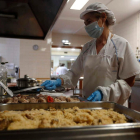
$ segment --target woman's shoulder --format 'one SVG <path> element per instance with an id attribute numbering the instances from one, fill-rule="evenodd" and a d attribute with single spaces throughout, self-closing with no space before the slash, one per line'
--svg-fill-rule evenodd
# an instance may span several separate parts
<path id="1" fill-rule="evenodd" d="M 82 51 L 83 53 L 91 47 L 92 45 L 96 40 L 97 39 L 93 39 L 91 40 L 84 45 L 82 49 Z"/>
<path id="2" fill-rule="evenodd" d="M 124 38 L 118 35 L 114 34 L 113 38 L 112 39 L 117 43 L 122 43 L 125 44 L 129 42 Z"/>
<path id="3" fill-rule="evenodd" d="M 118 50 L 118 54 L 123 55 L 124 55 L 126 51 L 132 53 L 132 48 L 129 42 L 124 38 L 120 36 L 116 35 L 114 35 L 112 39 L 116 45 L 116 46 Z"/>

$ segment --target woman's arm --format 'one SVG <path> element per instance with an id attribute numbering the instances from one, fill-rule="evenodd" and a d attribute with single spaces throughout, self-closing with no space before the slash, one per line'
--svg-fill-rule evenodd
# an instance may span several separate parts
<path id="1" fill-rule="evenodd" d="M 101 86 L 97 87 L 97 90 L 101 90 L 103 94 L 103 101 L 111 101 L 116 102 L 123 105 L 127 99 L 128 99 L 131 94 L 132 90 L 131 88 L 134 84 L 135 80 L 135 76 L 140 73 L 140 68 L 139 63 L 138 63 L 131 47 L 129 43 L 128 42 L 124 42 L 126 43 L 121 47 L 120 52 L 118 48 L 119 60 L 119 72 L 118 74 L 119 80 L 112 84 L 107 87 L 103 87 Z M 122 42 L 118 43 L 119 44 L 115 43 L 118 45 L 121 43 L 124 43 L 123 39 Z M 120 80 L 123 79 L 125 80 Z"/>
<path id="2" fill-rule="evenodd" d="M 72 88 L 75 87 L 79 79 L 83 72 L 83 53 L 81 53 L 76 60 L 69 71 L 64 75 L 60 75 L 59 78 L 60 80 L 61 78 L 61 85 L 68 88 Z"/>

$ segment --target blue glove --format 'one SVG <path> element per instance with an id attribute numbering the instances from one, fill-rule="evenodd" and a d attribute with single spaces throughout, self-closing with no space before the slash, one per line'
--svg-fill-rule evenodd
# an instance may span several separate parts
<path id="1" fill-rule="evenodd" d="M 59 79 L 55 80 L 51 81 L 53 80 L 47 80 L 39 86 L 44 86 L 45 88 L 43 89 L 51 90 L 55 90 L 57 86 L 58 87 L 61 86 L 61 79 Z"/>
<path id="2" fill-rule="evenodd" d="M 91 102 L 97 101 L 101 101 L 103 97 L 102 91 L 98 90 L 97 90 L 91 94 L 87 99 L 89 101 L 93 101 Z"/>

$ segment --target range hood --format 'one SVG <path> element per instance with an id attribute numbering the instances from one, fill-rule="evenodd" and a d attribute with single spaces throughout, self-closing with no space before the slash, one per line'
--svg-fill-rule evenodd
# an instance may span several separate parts
<path id="1" fill-rule="evenodd" d="M 68 0 L 0 0 L 0 37 L 16 38 L 27 39 L 45 39 L 46 36 L 52 28 L 55 22 L 63 8 L 67 1 Z"/>

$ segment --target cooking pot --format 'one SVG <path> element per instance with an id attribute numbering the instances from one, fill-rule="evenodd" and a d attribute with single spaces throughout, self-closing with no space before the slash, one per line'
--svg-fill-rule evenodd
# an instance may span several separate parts
<path id="1" fill-rule="evenodd" d="M 20 88 L 27 88 L 37 86 L 37 84 L 38 84 L 36 79 L 32 78 L 31 79 L 28 75 L 24 75 L 24 78 L 21 78 L 17 80 L 17 86 Z"/>

